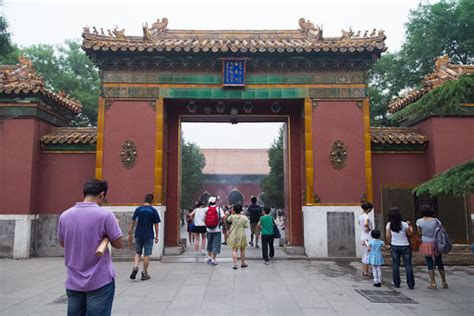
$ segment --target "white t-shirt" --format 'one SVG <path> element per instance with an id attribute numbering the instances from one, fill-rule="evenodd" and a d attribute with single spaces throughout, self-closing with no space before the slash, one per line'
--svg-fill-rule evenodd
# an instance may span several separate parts
<path id="1" fill-rule="evenodd" d="M 225 215 L 223 211 L 220 207 L 217 207 L 217 209 L 219 213 L 219 225 L 217 227 L 213 228 L 207 228 L 207 232 L 210 233 L 211 233 L 221 232 L 221 222 Z M 205 209 L 204 207 L 205 212 L 207 212 L 208 208 L 207 206 Z"/>
<path id="2" fill-rule="evenodd" d="M 372 224 L 371 222 L 368 214 L 364 212 L 363 211 L 359 217 L 359 223 L 361 231 L 361 234 L 360 239 L 363 240 L 370 240 L 372 239 L 370 233 L 372 229 Z M 368 221 L 368 225 L 369 229 L 367 232 L 364 224 L 366 220 Z"/>
<path id="3" fill-rule="evenodd" d="M 204 221 L 207 209 L 207 207 L 203 207 L 199 208 L 196 208 L 194 212 L 194 225 L 197 226 L 205 226 L 205 222 Z"/>
<path id="4" fill-rule="evenodd" d="M 400 231 L 399 232 L 395 232 L 390 229 L 390 222 L 387 223 L 386 228 L 388 230 L 390 230 L 391 234 L 391 245 L 394 246 L 409 246 L 409 241 L 406 232 L 409 227 L 409 226 L 406 222 L 402 221 L 402 227 Z"/>

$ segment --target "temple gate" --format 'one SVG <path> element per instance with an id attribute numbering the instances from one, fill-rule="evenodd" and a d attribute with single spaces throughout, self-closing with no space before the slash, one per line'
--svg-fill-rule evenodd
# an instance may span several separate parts
<path id="1" fill-rule="evenodd" d="M 182 121 L 207 121 L 250 122 L 279 121 L 287 123 L 286 194 L 289 251 L 316 256 L 328 256 L 328 237 L 340 233 L 341 225 L 351 227 L 350 232 L 354 232 L 360 200 L 373 198 L 369 116 L 369 104 L 367 96 L 367 70 L 385 49 L 383 31 L 367 32 L 362 36 L 351 31 L 343 31 L 340 37 L 325 37 L 321 28 L 301 18 L 298 30 L 216 31 L 170 30 L 167 18 L 145 26 L 141 36 L 126 36 L 124 30 L 115 29 L 111 37 L 85 27 L 83 49 L 100 70 L 102 79 L 102 94 L 99 103 L 95 177 L 110 180 L 111 190 L 108 198 L 111 206 L 131 213 L 144 194 L 152 190 L 165 220 L 165 245 L 171 254 L 179 242 L 179 126 Z M 355 235 L 351 233 L 340 237 L 341 245 L 330 245 L 337 250 L 330 255 L 356 255 Z"/>

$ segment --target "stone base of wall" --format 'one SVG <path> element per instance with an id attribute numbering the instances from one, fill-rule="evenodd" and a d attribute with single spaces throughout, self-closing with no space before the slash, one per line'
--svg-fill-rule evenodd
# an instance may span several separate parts
<path id="1" fill-rule="evenodd" d="M 13 257 L 14 242 L 15 220 L 0 220 L 0 258 L 9 258 Z"/>
<path id="2" fill-rule="evenodd" d="M 134 240 L 131 246 L 128 241 L 128 233 L 129 225 L 136 207 L 137 206 L 106 206 L 105 208 L 111 209 L 119 220 L 119 225 L 123 233 L 123 237 L 124 247 L 121 249 L 111 249 L 112 254 L 112 258 L 119 259 L 129 259 L 135 257 L 135 245 Z M 157 209 L 160 216 L 161 222 L 159 225 L 159 244 L 154 244 L 152 253 L 151 258 L 156 259 L 161 259 L 163 253 L 164 233 L 164 229 L 166 206 L 153 206 Z"/>
<path id="3" fill-rule="evenodd" d="M 60 246 L 57 237 L 57 228 L 59 217 L 59 215 L 39 215 L 32 223 L 32 236 L 31 241 L 30 256 L 43 257 L 52 257 L 63 256 L 64 254 L 63 248 Z"/>
<path id="4" fill-rule="evenodd" d="M 0 258 L 15 258 L 44 257 L 54 257 L 63 256 L 64 252 L 57 239 L 57 227 L 59 218 L 59 214 L 51 214 L 45 215 L 0 215 Z M 122 259 L 128 259 L 133 258 L 135 254 L 134 245 L 129 248 L 128 241 L 128 226 L 136 206 L 108 206 L 104 208 L 110 208 L 120 221 L 119 224 L 123 233 L 124 245 L 123 249 L 111 249 L 113 258 Z M 161 220 L 159 234 L 159 243 L 153 247 L 152 259 L 160 259 L 163 254 L 164 230 L 165 213 L 166 207 L 162 206 L 155 206 L 159 212 Z"/>
<path id="5" fill-rule="evenodd" d="M 359 206 L 303 206 L 304 226 L 304 241 L 305 253 L 309 258 L 328 257 L 360 257 L 362 253 L 362 246 L 360 240 L 360 230 L 358 220 L 361 210 Z M 369 215 L 374 222 L 374 215 L 372 211 Z"/>

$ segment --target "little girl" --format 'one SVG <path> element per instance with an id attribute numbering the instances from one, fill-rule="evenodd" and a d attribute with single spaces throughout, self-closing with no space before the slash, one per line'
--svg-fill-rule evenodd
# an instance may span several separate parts
<path id="1" fill-rule="evenodd" d="M 381 278 L 382 276 L 381 271 L 381 267 L 384 263 L 384 259 L 382 253 L 382 249 L 385 245 L 383 241 L 380 240 L 381 233 L 377 230 L 373 230 L 371 233 L 372 240 L 368 241 L 369 249 L 369 254 L 368 263 L 372 266 L 374 282 L 374 287 L 381 287 Z"/>

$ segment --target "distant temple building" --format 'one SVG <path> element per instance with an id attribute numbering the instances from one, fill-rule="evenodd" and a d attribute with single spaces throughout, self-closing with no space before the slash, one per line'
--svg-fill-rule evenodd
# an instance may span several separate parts
<path id="1" fill-rule="evenodd" d="M 264 176 L 269 174 L 270 170 L 268 163 L 268 149 L 200 149 L 206 160 L 206 164 L 203 170 L 204 178 L 204 183 L 196 194 L 195 200 L 207 201 L 209 196 L 219 196 L 222 203 L 227 204 L 249 204 L 252 196 L 259 198 L 262 192 L 260 183 Z"/>

